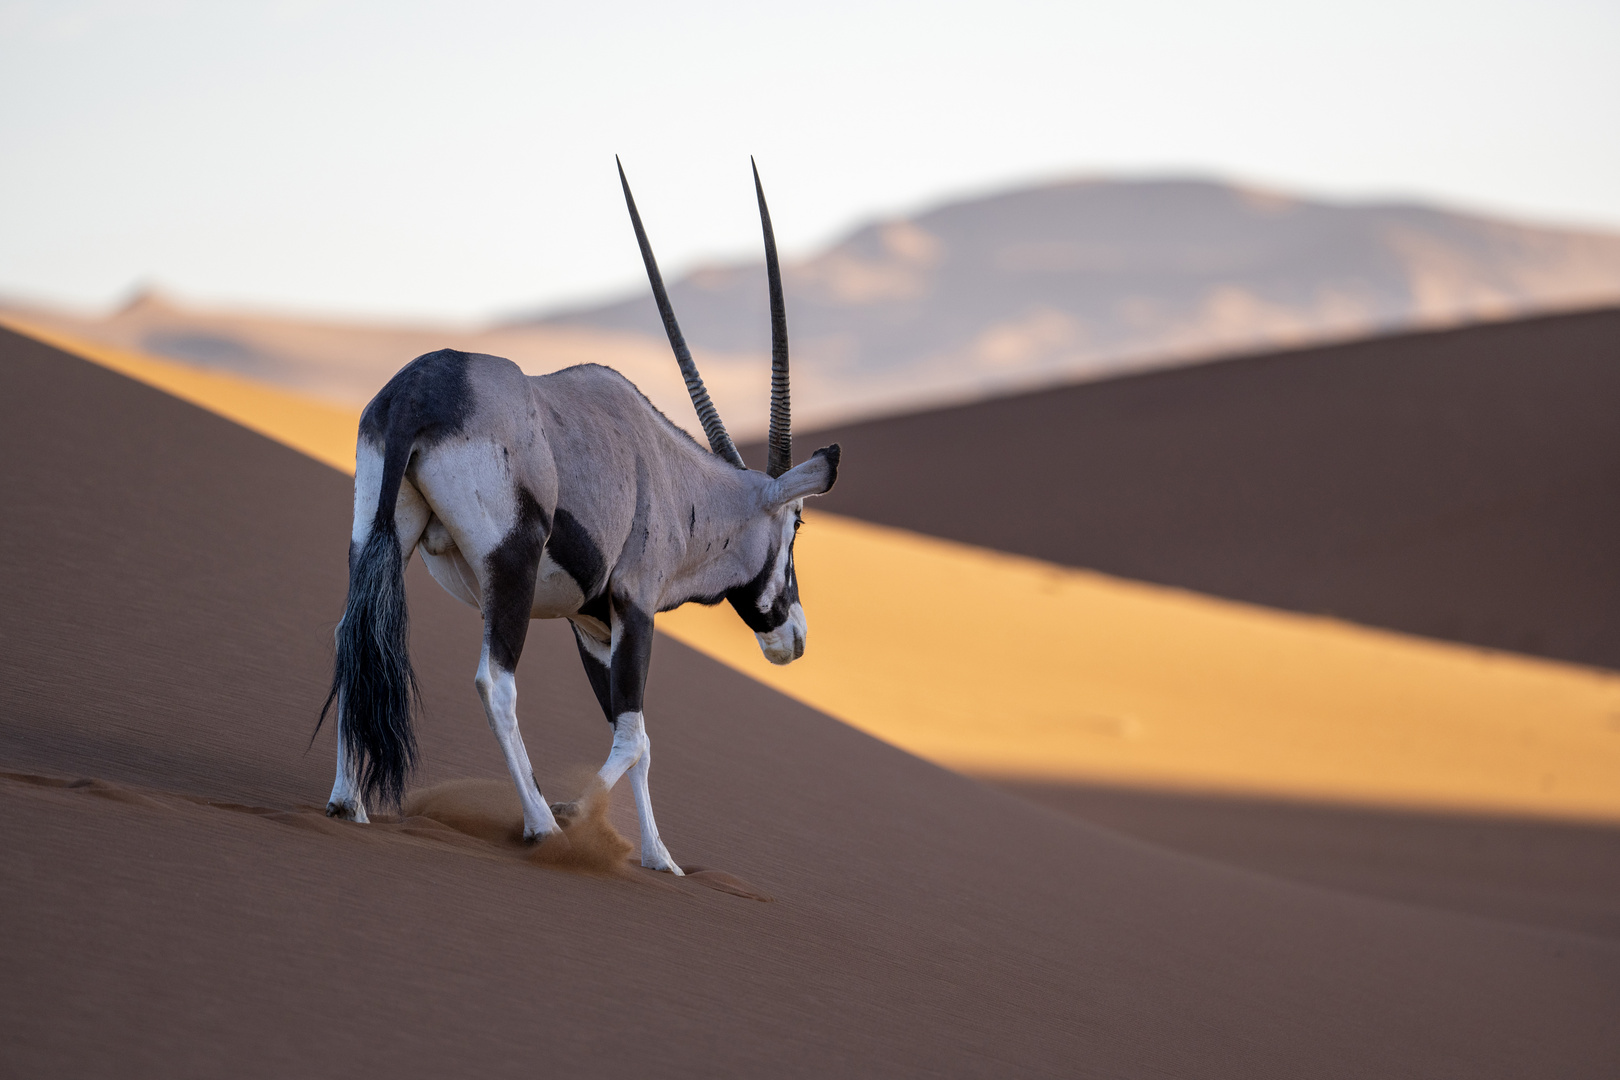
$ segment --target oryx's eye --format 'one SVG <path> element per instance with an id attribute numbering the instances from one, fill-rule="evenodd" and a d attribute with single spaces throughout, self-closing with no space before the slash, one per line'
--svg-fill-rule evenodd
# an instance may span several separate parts
<path id="1" fill-rule="evenodd" d="M 796 532 L 802 526 L 803 522 L 802 515 L 796 514 L 794 524 L 794 528 Z"/>

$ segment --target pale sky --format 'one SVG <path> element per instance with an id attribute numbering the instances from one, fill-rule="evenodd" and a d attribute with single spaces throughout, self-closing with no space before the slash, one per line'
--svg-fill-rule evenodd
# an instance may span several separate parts
<path id="1" fill-rule="evenodd" d="M 1620 229 L 1620 1 L 1326 2 L 896 3 L 385 3 L 0 0 L 0 295 L 95 307 L 112 304 L 147 282 L 194 302 L 385 318 L 474 320 L 645 287 L 611 163 L 621 153 L 667 276 L 707 261 L 759 257 L 747 155 L 757 155 L 785 255 L 806 255 L 862 221 L 1035 180 L 1082 175 L 1212 175 L 1333 198 L 1412 198 L 1532 220 Z"/>

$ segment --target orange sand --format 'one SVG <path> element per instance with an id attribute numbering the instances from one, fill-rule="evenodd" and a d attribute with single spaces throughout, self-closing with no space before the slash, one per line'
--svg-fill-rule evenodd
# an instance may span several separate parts
<path id="1" fill-rule="evenodd" d="M 1614 821 L 1620 820 L 1620 675 L 1391 633 L 1138 583 L 811 512 L 795 552 L 811 634 L 805 657 L 787 668 L 772 667 L 730 609 L 687 607 L 658 617 L 659 628 L 737 669 L 896 745 L 959 771 L 1010 778 L 1099 781 L 1140 786 Z M 904 611 L 906 622 L 891 626 L 881 615 Z"/>

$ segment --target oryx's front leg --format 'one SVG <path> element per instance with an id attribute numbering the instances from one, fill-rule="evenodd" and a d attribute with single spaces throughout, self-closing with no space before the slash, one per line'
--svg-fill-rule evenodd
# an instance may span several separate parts
<path id="1" fill-rule="evenodd" d="M 629 602 L 616 599 L 612 605 L 611 640 L 607 679 L 614 736 L 611 751 L 598 776 L 609 789 L 629 771 L 640 825 L 642 866 L 681 875 L 682 873 L 658 835 L 649 793 L 650 741 L 645 731 L 643 696 L 651 656 L 653 618 Z"/>

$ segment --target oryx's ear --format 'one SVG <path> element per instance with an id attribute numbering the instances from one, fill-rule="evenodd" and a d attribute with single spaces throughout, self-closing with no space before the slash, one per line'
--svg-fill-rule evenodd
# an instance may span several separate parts
<path id="1" fill-rule="evenodd" d="M 831 489 L 836 479 L 841 450 L 837 443 L 814 452 L 810 459 L 784 473 L 773 481 L 767 490 L 766 499 L 770 506 L 778 506 L 810 496 L 823 494 Z"/>

